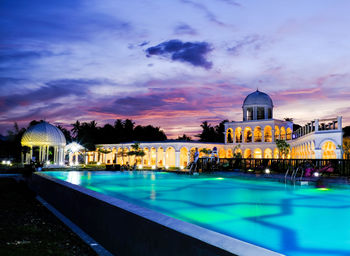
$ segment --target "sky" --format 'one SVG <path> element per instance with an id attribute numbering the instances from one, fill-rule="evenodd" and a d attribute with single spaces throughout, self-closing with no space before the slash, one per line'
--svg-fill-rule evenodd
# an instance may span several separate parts
<path id="1" fill-rule="evenodd" d="M 43 119 L 57 125 L 68 127 L 77 120 L 84 121 L 96 120 L 98 124 L 113 123 L 115 119 L 131 119 L 138 125 L 152 125 L 161 127 L 170 139 L 185 134 L 192 136 L 200 132 L 200 124 L 206 120 L 214 125 L 225 119 L 232 121 L 242 121 L 242 102 L 248 94 L 258 89 L 270 95 L 274 104 L 274 119 L 293 118 L 295 123 L 302 124 L 315 119 L 343 116 L 343 126 L 350 125 L 350 14 L 350 1 L 346 0 L 264 0 L 130 0 L 126 1 L 110 0 L 51 0 L 1 0 L 0 5 L 0 133 L 4 134 L 17 122 L 20 127 L 26 127 L 30 121 Z"/>

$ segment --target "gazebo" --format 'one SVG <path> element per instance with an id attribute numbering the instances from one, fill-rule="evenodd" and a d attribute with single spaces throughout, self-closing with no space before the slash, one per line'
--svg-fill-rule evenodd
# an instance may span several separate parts
<path id="1" fill-rule="evenodd" d="M 66 144 L 66 140 L 64 135 L 61 130 L 54 126 L 46 122 L 39 122 L 41 123 L 32 126 L 24 133 L 21 142 L 22 146 L 26 146 L 30 148 L 29 152 L 23 156 L 23 162 L 28 164 L 31 160 L 36 161 L 42 162 L 46 165 L 64 166 L 64 149 Z"/>

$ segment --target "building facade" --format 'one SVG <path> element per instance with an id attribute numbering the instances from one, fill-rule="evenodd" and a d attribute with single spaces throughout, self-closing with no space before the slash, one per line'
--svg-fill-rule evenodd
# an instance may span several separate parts
<path id="1" fill-rule="evenodd" d="M 235 153 L 240 153 L 243 158 L 280 158 L 281 156 L 276 145 L 276 139 L 285 140 L 290 146 L 290 153 L 286 156 L 287 158 L 318 159 L 323 159 L 342 158 L 342 118 L 338 117 L 330 119 L 322 120 L 317 119 L 308 123 L 297 130 L 293 131 L 293 122 L 275 119 L 273 117 L 273 102 L 269 95 L 257 90 L 246 97 L 242 105 L 243 115 L 243 121 L 225 123 L 225 143 L 211 143 L 172 141 L 156 142 L 144 142 L 140 143 L 140 147 L 145 152 L 145 156 L 137 161 L 140 165 L 154 168 L 161 167 L 165 168 L 172 167 L 184 168 L 191 160 L 191 152 L 197 148 L 199 151 L 204 148 L 214 151 L 219 158 L 232 158 Z M 88 153 L 86 162 L 92 162 L 126 164 L 127 163 L 131 165 L 135 164 L 137 159 L 133 156 L 128 156 L 127 152 L 131 151 L 133 143 L 124 143 L 122 144 L 101 144 L 96 146 L 105 150 L 103 154 L 97 151 Z M 202 152 L 199 157 L 203 156 Z"/>

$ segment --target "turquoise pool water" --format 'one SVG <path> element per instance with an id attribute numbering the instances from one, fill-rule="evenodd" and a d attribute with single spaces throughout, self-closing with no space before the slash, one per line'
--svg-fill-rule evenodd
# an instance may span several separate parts
<path id="1" fill-rule="evenodd" d="M 350 189 L 336 189 L 322 190 L 310 187 L 294 187 L 277 182 L 239 179 L 215 176 L 192 176 L 167 173 L 143 172 L 75 172 L 48 172 L 44 174 L 111 196 L 155 210 L 169 216 L 186 221 L 271 250 L 288 255 L 310 255 L 314 256 L 339 255 L 350 255 Z"/>

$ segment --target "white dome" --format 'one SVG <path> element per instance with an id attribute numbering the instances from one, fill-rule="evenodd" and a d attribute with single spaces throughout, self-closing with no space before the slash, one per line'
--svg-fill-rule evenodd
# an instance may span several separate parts
<path id="1" fill-rule="evenodd" d="M 46 122 L 42 122 L 40 123 L 30 127 L 23 135 L 21 141 L 22 146 L 39 146 L 43 145 L 54 146 L 65 146 L 66 144 L 66 140 L 64 135 L 59 128 L 56 127 Z"/>
<path id="2" fill-rule="evenodd" d="M 250 94 L 246 97 L 244 101 L 243 106 L 253 105 L 266 106 L 273 107 L 273 103 L 271 98 L 270 97 L 270 96 L 265 93 L 261 92 L 258 90 Z"/>

